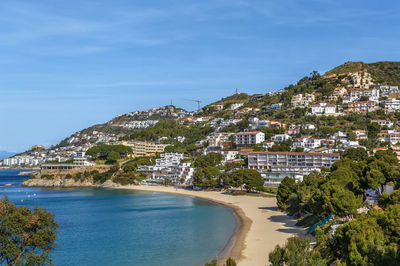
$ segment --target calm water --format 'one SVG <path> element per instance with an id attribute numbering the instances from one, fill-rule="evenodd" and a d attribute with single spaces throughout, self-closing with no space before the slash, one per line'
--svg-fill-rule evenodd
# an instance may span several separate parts
<path id="1" fill-rule="evenodd" d="M 43 207 L 55 214 L 59 227 L 57 246 L 56 250 L 51 254 L 56 265 L 194 265 L 202 265 L 217 255 L 224 247 L 233 233 L 236 225 L 236 221 L 231 211 L 224 207 L 207 201 L 168 194 L 136 192 L 121 190 L 89 189 L 48 189 L 17 187 L 4 187 L 4 183 L 20 184 L 25 177 L 17 176 L 18 171 L 12 170 L 0 170 L 0 195 L 6 195 L 18 205 Z"/>

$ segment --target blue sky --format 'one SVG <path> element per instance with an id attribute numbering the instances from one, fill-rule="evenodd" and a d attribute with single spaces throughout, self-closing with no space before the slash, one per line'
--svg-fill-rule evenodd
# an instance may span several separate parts
<path id="1" fill-rule="evenodd" d="M 208 103 L 234 93 L 234 89 L 251 94 L 260 93 L 282 88 L 314 70 L 323 72 L 346 61 L 358 61 L 371 62 L 387 60 L 399 61 L 400 22 L 398 17 L 400 6 L 399 1 L 282 0 L 278 1 L 268 0 L 198 0 L 162 1 L 112 0 L 78 1 L 44 0 L 38 1 L 2 0 L 0 7 L 0 150 L 22 151 L 35 144 L 53 144 L 76 131 L 97 123 L 104 123 L 118 114 L 169 104 L 172 98 L 174 105 L 193 110 L 197 104 L 183 100 L 188 98 L 198 99 Z"/>

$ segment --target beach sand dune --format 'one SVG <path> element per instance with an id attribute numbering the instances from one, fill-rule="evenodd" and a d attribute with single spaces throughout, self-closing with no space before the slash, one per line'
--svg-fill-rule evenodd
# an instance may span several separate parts
<path id="1" fill-rule="evenodd" d="M 283 245 L 289 236 L 300 234 L 305 234 L 305 229 L 295 226 L 296 221 L 278 210 L 275 198 L 256 197 L 248 196 L 233 196 L 229 194 L 213 191 L 193 191 L 181 189 L 177 189 L 173 187 L 153 186 L 141 186 L 124 186 L 119 188 L 124 189 L 129 189 L 177 194 L 210 200 L 230 207 L 234 210 L 240 222 L 235 234 L 226 248 L 220 255 L 224 257 L 231 256 L 237 261 L 239 266 L 259 266 L 268 265 L 268 255 L 270 251 L 274 249 L 276 245 Z"/>

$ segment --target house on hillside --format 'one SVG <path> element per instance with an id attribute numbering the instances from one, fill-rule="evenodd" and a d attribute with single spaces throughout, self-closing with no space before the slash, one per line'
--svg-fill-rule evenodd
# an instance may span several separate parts
<path id="1" fill-rule="evenodd" d="M 236 143 L 238 145 L 250 145 L 261 144 L 265 139 L 265 134 L 261 132 L 240 132 L 235 135 Z"/>

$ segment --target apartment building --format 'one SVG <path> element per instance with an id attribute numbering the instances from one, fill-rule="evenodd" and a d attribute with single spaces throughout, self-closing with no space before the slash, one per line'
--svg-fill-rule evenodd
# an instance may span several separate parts
<path id="1" fill-rule="evenodd" d="M 314 170 L 320 170 L 320 168 L 325 167 L 330 168 L 334 162 L 338 161 L 340 157 L 339 153 L 315 153 L 293 152 L 251 152 L 248 156 L 248 167 L 251 169 L 256 169 L 260 171 L 264 170 L 268 171 L 279 172 L 292 172 L 303 173 L 310 172 Z"/>
<path id="2" fill-rule="evenodd" d="M 265 134 L 261 132 L 241 132 L 235 135 L 236 143 L 238 145 L 250 145 L 261 144 L 265 139 Z"/>
<path id="3" fill-rule="evenodd" d="M 348 105 L 348 111 L 351 112 L 372 112 L 377 110 L 378 108 L 377 103 L 374 101 L 359 101 L 355 102 L 349 102 Z"/>
<path id="4" fill-rule="evenodd" d="M 380 91 L 380 95 L 383 97 L 388 97 L 392 94 L 395 94 L 400 93 L 398 86 L 397 86 L 382 85 L 378 87 L 379 91 Z"/>
<path id="5" fill-rule="evenodd" d="M 152 156 L 156 154 L 156 153 L 160 153 L 164 152 L 165 147 L 169 145 L 165 144 L 157 144 L 153 142 L 139 141 L 121 141 L 120 144 L 131 147 L 133 152 L 132 151 L 132 155 L 133 157 L 144 156 Z"/>
<path id="6" fill-rule="evenodd" d="M 321 139 L 309 138 L 296 138 L 292 146 L 292 148 L 304 148 L 305 151 L 307 151 L 321 147 L 322 144 Z"/>
<path id="7" fill-rule="evenodd" d="M 390 98 L 383 101 L 382 102 L 382 106 L 384 109 L 385 113 L 397 112 L 395 111 L 400 110 L 400 100 L 394 99 L 395 98 Z"/>
<path id="8" fill-rule="evenodd" d="M 334 105 L 329 104 L 325 103 L 318 103 L 320 104 L 312 105 L 310 106 L 311 110 L 310 111 L 311 114 L 320 115 L 324 114 L 328 115 L 331 114 L 335 114 L 336 112 L 336 106 Z"/>
<path id="9" fill-rule="evenodd" d="M 386 134 L 385 135 L 383 140 L 386 142 L 388 142 L 392 145 L 400 143 L 400 132 L 390 132 Z"/>
<path id="10" fill-rule="evenodd" d="M 299 94 L 292 97 L 291 102 L 291 103 L 294 108 L 299 107 L 306 107 L 315 100 L 315 96 L 312 94 L 304 93 L 306 94 Z"/>
<path id="11" fill-rule="evenodd" d="M 208 142 L 208 146 L 216 147 L 219 146 L 221 147 L 225 144 L 223 143 L 229 142 L 231 137 L 234 133 L 227 133 L 223 132 L 225 133 L 213 133 L 207 137 Z"/>
<path id="12" fill-rule="evenodd" d="M 377 89 L 355 89 L 350 92 L 350 101 L 360 101 L 362 97 L 367 98 L 368 98 L 369 101 L 379 101 L 380 93 L 381 92 Z"/>

